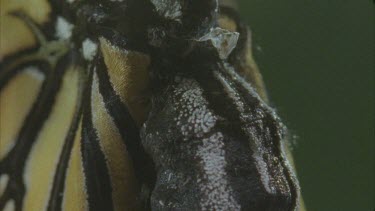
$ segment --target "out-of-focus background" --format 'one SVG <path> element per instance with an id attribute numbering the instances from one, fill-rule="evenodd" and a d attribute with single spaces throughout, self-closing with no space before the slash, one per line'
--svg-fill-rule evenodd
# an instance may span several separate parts
<path id="1" fill-rule="evenodd" d="M 374 159 L 374 117 L 374 48 L 374 4 L 372 0 L 288 0 L 284 1 L 266 0 L 240 0 L 240 11 L 242 16 L 252 28 L 256 59 L 263 74 L 272 102 L 294 135 L 298 137 L 293 151 L 307 211 L 374 211 Z"/>

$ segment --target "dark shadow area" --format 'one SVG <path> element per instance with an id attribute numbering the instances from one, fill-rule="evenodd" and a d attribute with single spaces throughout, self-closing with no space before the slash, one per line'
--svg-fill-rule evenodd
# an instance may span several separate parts
<path id="1" fill-rule="evenodd" d="M 256 58 L 262 72 L 272 102 L 294 135 L 298 137 L 293 151 L 306 206 L 308 210 L 345 210 L 349 211 L 356 210 L 365 211 L 374 209 L 374 93 L 374 6 L 372 1 L 332 1 L 292 0 L 286 1 L 254 0 L 250 1 L 242 0 L 240 6 L 242 15 L 252 28 Z"/>

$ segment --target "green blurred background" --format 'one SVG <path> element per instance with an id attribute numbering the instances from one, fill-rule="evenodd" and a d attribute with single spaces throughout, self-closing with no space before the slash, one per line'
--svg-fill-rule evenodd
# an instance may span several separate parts
<path id="1" fill-rule="evenodd" d="M 241 0 L 240 9 L 242 16 L 252 28 L 256 59 L 262 72 L 272 101 L 291 131 L 298 137 L 293 151 L 306 206 L 309 211 L 339 210 L 344 211 L 374 211 L 374 116 L 374 3 L 369 0 L 296 0 L 277 1 L 273 0 Z"/>

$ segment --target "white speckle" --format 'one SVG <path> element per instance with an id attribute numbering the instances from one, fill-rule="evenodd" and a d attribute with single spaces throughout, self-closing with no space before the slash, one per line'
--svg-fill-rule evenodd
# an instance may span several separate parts
<path id="1" fill-rule="evenodd" d="M 198 40 L 199 41 L 211 41 L 212 45 L 216 48 L 220 58 L 225 60 L 236 46 L 239 37 L 239 33 L 237 32 L 233 32 L 217 27 L 215 28 L 211 28 L 210 32 L 205 35 Z"/>
<path id="2" fill-rule="evenodd" d="M 9 180 L 9 176 L 7 175 L 3 175 L 1 176 L 0 177 L 0 196 L 2 195 L 5 190 L 6 187 Z"/>
<path id="3" fill-rule="evenodd" d="M 181 133 L 185 136 L 192 134 L 197 137 L 202 137 L 204 134 L 209 132 L 214 126 L 216 122 L 217 118 L 208 108 L 208 102 L 204 99 L 202 90 L 201 89 L 196 81 L 191 79 L 181 79 L 181 81 L 176 88 L 174 92 L 175 97 L 180 100 L 174 102 L 175 108 L 179 108 L 178 113 L 176 120 L 178 126 L 179 125 L 181 129 Z"/>
<path id="4" fill-rule="evenodd" d="M 5 205 L 3 209 L 3 211 L 15 211 L 15 204 L 14 200 L 9 200 Z"/>
<path id="5" fill-rule="evenodd" d="M 214 210 L 218 211 L 235 210 L 240 210 L 240 206 L 234 198 L 232 191 L 228 184 L 227 177 L 225 169 L 226 165 L 223 137 L 222 133 L 219 132 L 212 135 L 208 138 L 203 139 L 203 143 L 198 149 L 196 154 L 201 160 L 203 168 L 204 173 L 201 178 L 198 179 L 199 186 L 202 193 L 204 197 L 201 198 L 201 206 L 202 210 Z"/>
<path id="6" fill-rule="evenodd" d="M 262 52 L 263 52 L 263 50 L 261 46 L 260 45 L 256 45 L 255 48 L 257 51 Z"/>
<path id="7" fill-rule="evenodd" d="M 86 38 L 82 43 L 82 50 L 83 56 L 86 60 L 91 61 L 94 57 L 97 51 L 98 47 L 98 45 L 88 38 Z"/>
<path id="8" fill-rule="evenodd" d="M 159 14 L 160 15 L 168 19 L 172 19 L 178 21 L 180 21 L 180 19 L 182 15 L 182 7 L 180 1 L 181 0 L 151 0 L 151 1 L 154 5 L 156 9 Z"/>
<path id="9" fill-rule="evenodd" d="M 30 66 L 31 67 L 27 67 L 25 70 L 25 73 L 29 74 L 31 76 L 36 79 L 40 81 L 43 81 L 45 78 L 45 76 L 38 68 Z"/>
<path id="10" fill-rule="evenodd" d="M 66 1 L 70 4 L 74 2 L 76 0 L 68 0 Z"/>
<path id="11" fill-rule="evenodd" d="M 159 204 L 163 206 L 164 206 L 164 205 L 163 201 L 159 200 Z"/>
<path id="12" fill-rule="evenodd" d="M 168 176 L 168 181 L 170 181 L 172 176 L 171 172 Z"/>
<path id="13" fill-rule="evenodd" d="M 63 40 L 68 39 L 72 36 L 72 32 L 74 27 L 73 24 L 69 23 L 66 19 L 58 15 L 56 23 L 56 29 L 55 27 L 56 33 L 56 37 Z"/>

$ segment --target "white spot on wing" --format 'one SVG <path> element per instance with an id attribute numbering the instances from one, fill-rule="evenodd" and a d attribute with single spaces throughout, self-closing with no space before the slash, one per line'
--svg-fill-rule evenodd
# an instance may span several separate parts
<path id="1" fill-rule="evenodd" d="M 3 211 L 15 211 L 15 204 L 14 200 L 9 200 L 5 205 Z"/>
<path id="2" fill-rule="evenodd" d="M 45 75 L 42 73 L 41 72 L 38 68 L 34 67 L 30 66 L 32 67 L 28 67 L 25 69 L 25 73 L 29 74 L 31 76 L 36 79 L 40 81 L 43 81 L 45 79 Z"/>
<path id="3" fill-rule="evenodd" d="M 3 192 L 4 192 L 6 187 L 9 180 L 9 176 L 7 175 L 1 175 L 0 178 L 0 197 L 2 196 Z"/>
<path id="4" fill-rule="evenodd" d="M 56 27 L 55 29 L 56 33 L 56 37 L 60 39 L 68 39 L 72 36 L 72 32 L 74 27 L 73 24 L 69 23 L 66 19 L 60 16 L 58 16 L 56 22 Z"/>
<path id="5" fill-rule="evenodd" d="M 98 47 L 98 45 L 88 38 L 86 38 L 82 43 L 82 49 L 83 57 L 87 60 L 91 61 L 94 57 L 97 51 Z"/>
<path id="6" fill-rule="evenodd" d="M 204 196 L 201 200 L 201 206 L 202 210 L 214 210 L 218 211 L 235 210 L 240 210 L 240 206 L 233 197 L 232 189 L 229 187 L 225 170 L 226 166 L 224 145 L 222 133 L 218 132 L 212 135 L 208 138 L 203 139 L 203 145 L 199 146 L 197 152 L 197 156 L 203 161 L 201 161 L 203 168 L 204 173 L 202 178 L 198 179 L 198 182 L 200 189 Z"/>

